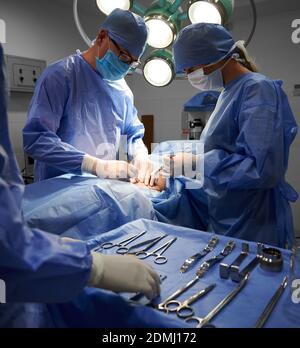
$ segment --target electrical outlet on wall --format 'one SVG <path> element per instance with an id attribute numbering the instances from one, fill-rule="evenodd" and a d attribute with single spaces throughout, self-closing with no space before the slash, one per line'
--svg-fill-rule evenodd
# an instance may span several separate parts
<path id="1" fill-rule="evenodd" d="M 34 88 L 36 84 L 38 78 L 40 77 L 41 73 L 41 68 L 38 66 L 28 65 L 14 64 L 13 69 L 13 73 L 14 85 L 21 87 L 30 87 Z"/>
<path id="2" fill-rule="evenodd" d="M 38 80 L 46 66 L 46 62 L 38 60 L 26 58 L 11 56 L 6 56 L 8 75 L 9 73 L 9 86 L 11 91 L 24 92 L 34 92 L 35 86 Z"/>

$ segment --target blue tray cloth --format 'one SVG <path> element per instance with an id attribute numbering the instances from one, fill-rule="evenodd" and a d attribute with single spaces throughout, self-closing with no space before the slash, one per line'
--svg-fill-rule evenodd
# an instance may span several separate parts
<path id="1" fill-rule="evenodd" d="M 38 304 L 2 305 L 10 307 L 11 311 L 6 311 L 6 318 L 0 317 L 0 326 L 17 327 L 59 327 L 130 328 L 166 328 L 191 327 L 173 314 L 164 314 L 152 308 L 143 306 L 126 301 L 128 294 L 117 294 L 107 291 L 85 288 L 75 300 L 69 303 L 48 305 Z M 178 237 L 177 241 L 165 254 L 168 258 L 168 263 L 162 266 L 154 264 L 153 257 L 147 260 L 160 274 L 167 275 L 167 279 L 162 283 L 162 295 L 158 302 L 164 299 L 193 278 L 197 269 L 203 261 L 183 276 L 178 270 L 186 258 L 203 249 L 212 236 L 208 233 L 182 228 L 142 219 L 128 224 L 88 241 L 88 247 L 91 249 L 103 242 L 120 240 L 127 236 L 146 229 L 148 233 L 142 238 L 150 238 L 165 233 L 169 235 L 165 241 L 174 236 Z M 250 328 L 254 326 L 259 316 L 289 270 L 290 251 L 282 250 L 284 258 L 284 270 L 280 273 L 266 273 L 258 267 L 252 273 L 248 283 L 243 290 L 211 323 L 221 328 Z M 232 281 L 219 279 L 219 267 L 215 266 L 191 289 L 181 296 L 179 300 L 185 299 L 194 293 L 212 283 L 217 283 L 217 287 L 213 291 L 193 305 L 197 316 L 204 316 L 237 285 Z M 270 328 L 284 327 L 288 328 L 300 327 L 300 321 L 293 318 L 292 313 L 296 313 L 297 308 L 290 302 L 290 292 L 287 288 L 285 292 L 266 325 Z M 230 264 L 240 252 L 242 240 L 235 240 L 237 245 L 232 254 L 223 260 Z M 206 256 L 205 260 L 220 252 L 229 239 L 219 235 L 220 241 L 214 252 Z M 256 243 L 249 243 L 251 253 L 241 266 L 249 263 L 256 253 Z"/>
<path id="2" fill-rule="evenodd" d="M 203 260 L 194 268 L 185 274 L 180 274 L 179 270 L 185 259 L 203 249 L 213 235 L 207 233 L 168 225 L 153 221 L 139 220 L 100 236 L 88 242 L 89 247 L 93 248 L 100 243 L 108 241 L 115 241 L 123 238 L 128 235 L 144 230 L 149 231 L 140 241 L 166 233 L 171 237 L 175 236 L 179 238 L 165 254 L 168 258 L 168 263 L 164 265 L 156 265 L 151 257 L 147 261 L 158 271 L 167 274 L 168 278 L 163 282 L 161 299 L 164 299 L 180 287 L 184 285 L 194 277 L 197 269 Z M 284 270 L 280 273 L 272 273 L 264 271 L 258 266 L 252 273 L 246 286 L 238 296 L 211 322 L 219 328 L 249 328 L 254 327 L 256 321 L 289 270 L 290 251 L 281 250 L 284 257 Z M 219 264 L 212 269 L 191 289 L 181 296 L 178 300 L 183 300 L 212 283 L 217 283 L 217 287 L 208 295 L 193 305 L 197 316 L 204 316 L 237 285 L 230 280 L 224 280 L 219 277 Z M 290 315 L 288 306 L 296 306 L 290 302 L 290 289 L 287 288 L 267 323 L 265 327 L 300 327 L 300 322 L 294 321 Z M 235 240 L 236 246 L 232 254 L 225 258 L 224 262 L 231 264 L 240 253 L 242 240 Z M 215 250 L 203 259 L 207 259 L 219 253 L 230 239 L 219 235 L 220 242 Z M 256 255 L 257 243 L 250 243 L 250 254 L 244 262 L 242 268 L 250 262 Z M 175 314 L 170 314 L 166 317 L 158 317 L 157 326 L 164 324 L 160 320 L 164 320 L 166 325 L 172 326 L 173 322 L 168 324 L 168 320 L 178 320 Z M 145 318 L 144 325 L 148 326 L 152 317 L 149 312 L 149 316 Z M 153 316 L 157 316 L 157 312 L 153 310 Z M 112 249 L 108 250 L 107 253 L 113 253 Z M 179 321 L 185 326 L 184 321 Z M 171 238 L 166 238 L 165 241 Z"/>

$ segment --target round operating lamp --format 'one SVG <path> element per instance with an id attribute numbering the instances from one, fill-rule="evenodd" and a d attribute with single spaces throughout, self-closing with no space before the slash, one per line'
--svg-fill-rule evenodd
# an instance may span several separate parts
<path id="1" fill-rule="evenodd" d="M 170 84 L 173 80 L 175 76 L 175 72 L 172 55 L 171 51 L 163 50 L 157 50 L 152 52 L 151 56 L 148 57 L 145 63 L 143 70 L 144 77 L 149 84 L 156 87 L 164 87 Z"/>
<path id="2" fill-rule="evenodd" d="M 145 21 L 149 30 L 148 44 L 152 47 L 157 48 L 165 48 L 171 45 L 175 38 L 175 32 L 174 28 L 171 24 L 171 23 L 166 20 L 162 17 L 156 17 L 154 16 Z"/>
<path id="3" fill-rule="evenodd" d="M 131 8 L 132 2 L 131 0 L 97 0 L 97 5 L 100 10 L 105 14 L 108 15 L 114 10 L 117 8 L 119 8 L 123 10 L 128 10 Z"/>
<path id="4" fill-rule="evenodd" d="M 232 15 L 233 11 L 234 4 L 234 0 L 191 0 L 189 4 L 188 15 L 190 20 L 193 24 L 198 23 L 210 23 L 223 25 L 228 22 L 228 21 Z"/>
<path id="5" fill-rule="evenodd" d="M 148 40 L 148 45 L 154 48 L 159 49 L 167 48 L 169 46 L 173 43 L 179 30 L 180 30 L 181 24 L 178 18 L 178 12 L 172 12 L 168 6 L 164 7 L 159 6 L 159 4 L 155 3 L 150 9 L 146 11 L 144 19 L 149 31 Z"/>

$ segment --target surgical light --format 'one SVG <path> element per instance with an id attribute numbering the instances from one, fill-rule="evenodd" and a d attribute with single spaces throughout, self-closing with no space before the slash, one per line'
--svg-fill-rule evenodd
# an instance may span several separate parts
<path id="1" fill-rule="evenodd" d="M 164 50 L 155 50 L 151 55 L 146 61 L 144 67 L 143 71 L 144 77 L 149 84 L 156 87 L 164 87 L 170 84 L 173 80 L 175 76 L 175 71 L 171 52 Z"/>
<path id="2" fill-rule="evenodd" d="M 226 26 L 233 14 L 234 0 L 156 0 L 147 6 L 145 5 L 146 1 L 143 1 L 144 4 L 139 4 L 139 0 L 96 0 L 97 5 L 104 14 L 109 15 L 114 9 L 119 8 L 125 10 L 129 10 L 143 17 L 149 29 L 149 34 L 148 45 L 156 49 L 145 62 L 143 70 L 135 68 L 135 72 L 140 74 L 143 72 L 145 78 L 151 85 L 159 87 L 167 86 L 176 76 L 174 66 L 172 52 L 165 50 L 168 46 L 171 51 L 172 44 L 175 40 L 178 33 L 184 26 L 184 22 L 188 19 L 193 23 L 199 23 L 204 22 L 217 23 Z M 80 22 L 78 10 L 78 4 L 79 0 L 73 0 L 73 12 L 75 23 L 80 34 L 89 48 L 93 42 L 86 33 Z M 252 39 L 256 29 L 257 19 L 257 13 L 255 0 L 249 0 L 251 6 L 253 17 L 253 23 L 251 31 L 245 45 L 247 47 Z M 184 2 L 188 2 L 188 7 L 183 6 Z M 182 75 L 177 77 L 181 79 Z"/>
<path id="3" fill-rule="evenodd" d="M 170 25 L 170 23 L 162 18 L 156 17 L 152 17 L 147 20 L 146 23 L 149 30 L 148 44 L 153 47 L 156 48 L 165 48 L 171 45 L 171 44 L 174 40 L 175 36 L 174 28 Z"/>
<path id="4" fill-rule="evenodd" d="M 188 15 L 190 20 L 193 24 L 198 23 L 204 23 L 223 24 L 227 23 L 232 14 L 233 10 L 234 2 L 233 0 L 191 0 L 188 11 Z"/>
<path id="5" fill-rule="evenodd" d="M 119 8 L 123 10 L 129 10 L 131 6 L 131 1 L 129 0 L 97 0 L 97 4 L 98 8 L 105 14 L 108 15 L 114 10 L 117 8 Z"/>
<path id="6" fill-rule="evenodd" d="M 182 1 L 176 1 L 173 6 L 170 1 L 158 2 L 157 0 L 146 12 L 144 18 L 145 18 L 145 22 L 149 30 L 148 45 L 154 48 L 159 49 L 167 48 L 169 46 L 173 43 L 175 39 L 177 34 L 181 27 L 181 21 L 179 18 L 179 14 L 178 7 Z"/>

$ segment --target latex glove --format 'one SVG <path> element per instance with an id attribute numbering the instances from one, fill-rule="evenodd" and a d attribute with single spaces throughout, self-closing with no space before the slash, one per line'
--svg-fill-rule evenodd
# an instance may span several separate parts
<path id="1" fill-rule="evenodd" d="M 132 163 L 138 170 L 138 174 L 137 178 L 138 182 L 143 183 L 147 186 L 149 186 L 153 187 L 156 183 L 159 178 L 159 174 L 160 166 L 149 158 L 148 154 L 140 154 L 142 155 L 137 155 L 132 162 Z"/>
<path id="2" fill-rule="evenodd" d="M 174 177 L 185 176 L 189 177 L 191 176 L 193 172 L 193 168 L 195 165 L 197 158 L 198 157 L 190 153 L 186 153 L 182 152 L 183 153 L 178 153 L 174 155 L 172 155 L 164 156 L 163 161 L 163 167 L 162 172 L 164 176 L 169 177 Z"/>
<path id="3" fill-rule="evenodd" d="M 75 242 L 79 242 L 80 240 L 73 239 L 73 238 L 66 237 L 62 237 L 61 239 L 63 242 L 70 243 Z"/>
<path id="4" fill-rule="evenodd" d="M 136 186 L 144 188 L 148 188 L 148 189 L 157 191 L 161 192 L 165 190 L 166 188 L 167 182 L 165 177 L 161 174 L 160 173 L 158 179 L 156 179 L 154 185 L 150 187 L 145 185 L 144 183 L 140 183 L 140 182 L 135 183 Z"/>
<path id="5" fill-rule="evenodd" d="M 132 178 L 137 177 L 138 173 L 138 169 L 132 165 L 124 161 L 108 160 L 103 160 L 87 155 L 83 159 L 82 167 L 82 171 L 98 176 L 99 178 L 112 179 L 128 179 Z"/>
<path id="6" fill-rule="evenodd" d="M 110 290 L 116 292 L 140 292 L 146 295 L 148 299 L 152 300 L 160 294 L 160 279 L 158 274 L 151 267 L 134 256 L 123 255 L 125 256 L 117 255 L 106 255 L 99 253 L 92 253 L 93 261 L 92 270 L 88 286 Z"/>

